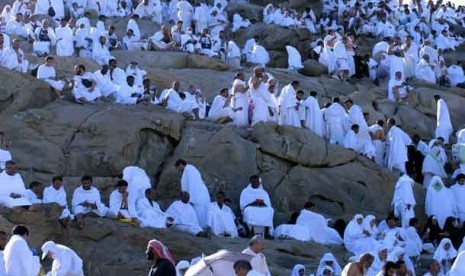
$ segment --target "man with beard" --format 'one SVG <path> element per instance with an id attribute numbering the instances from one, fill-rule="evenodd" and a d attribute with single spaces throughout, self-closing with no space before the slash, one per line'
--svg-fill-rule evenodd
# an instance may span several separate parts
<path id="1" fill-rule="evenodd" d="M 176 271 L 173 258 L 167 247 L 159 241 L 155 239 L 148 241 L 146 255 L 147 253 L 147 259 L 153 261 L 154 263 L 151 268 L 148 274 L 150 276 L 176 276 Z"/>

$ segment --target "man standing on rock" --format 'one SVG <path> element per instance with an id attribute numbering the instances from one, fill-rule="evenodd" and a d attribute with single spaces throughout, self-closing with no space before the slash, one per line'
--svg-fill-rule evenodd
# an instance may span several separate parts
<path id="1" fill-rule="evenodd" d="M 189 193 L 190 197 L 189 201 L 192 205 L 196 213 L 198 221 L 201 227 L 207 227 L 207 216 L 209 207 L 211 203 L 210 198 L 209 192 L 202 178 L 201 174 L 198 169 L 194 166 L 181 159 L 178 159 L 175 164 L 176 169 L 180 172 L 182 172 L 181 183 L 181 191 Z"/>
<path id="2" fill-rule="evenodd" d="M 387 120 L 387 125 L 389 129 L 387 142 L 388 140 L 388 160 L 387 164 L 390 171 L 397 170 L 402 173 L 406 173 L 406 162 L 408 161 L 407 148 L 408 145 L 412 144 L 412 140 L 403 130 L 396 126 L 396 121 L 392 118 Z"/>
<path id="3" fill-rule="evenodd" d="M 449 110 L 445 101 L 438 95 L 434 95 L 434 100 L 436 101 L 437 105 L 437 127 L 435 133 L 435 138 L 443 137 L 444 141 L 444 145 L 449 143 L 449 138 L 451 134 L 453 131 L 453 127 L 450 119 Z"/>
<path id="4" fill-rule="evenodd" d="M 246 249 L 241 252 L 245 254 L 253 256 L 253 257 L 250 262 L 251 265 L 254 271 L 261 273 L 261 275 L 266 276 L 271 276 L 269 269 L 267 264 L 265 255 L 262 253 L 265 248 L 265 241 L 261 236 L 257 235 L 250 240 L 249 245 Z"/>
<path id="5" fill-rule="evenodd" d="M 366 275 L 366 273 L 372 264 L 374 260 L 374 256 L 369 253 L 364 253 L 360 258 L 358 262 L 356 262 L 348 263 L 344 268 L 341 274 L 341 276 L 355 276 Z"/>

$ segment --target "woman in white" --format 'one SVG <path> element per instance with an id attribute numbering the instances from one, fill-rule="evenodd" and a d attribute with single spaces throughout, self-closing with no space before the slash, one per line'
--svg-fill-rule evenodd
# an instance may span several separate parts
<path id="1" fill-rule="evenodd" d="M 461 251 L 463 252 L 460 252 L 455 261 L 448 275 L 449 276 L 460 276 L 465 275 L 465 251 Z"/>
<path id="2" fill-rule="evenodd" d="M 4 9 L 3 9 L 1 14 L 0 17 L 1 21 L 5 26 L 10 20 L 14 20 L 15 19 L 15 15 L 13 13 L 10 5 L 5 5 Z"/>
<path id="3" fill-rule="evenodd" d="M 388 256 L 388 259 L 386 260 L 393 262 L 404 261 L 407 269 L 409 271 L 414 275 L 415 275 L 415 270 L 414 266 L 412 262 L 409 258 L 405 256 L 405 249 L 400 247 L 395 247 Z"/>
<path id="4" fill-rule="evenodd" d="M 445 156 L 444 150 L 442 146 L 442 141 L 436 139 L 431 143 L 433 143 L 428 154 L 424 158 L 422 169 L 422 173 L 424 177 L 423 185 L 426 190 L 428 189 L 431 180 L 433 176 L 438 176 L 444 178 L 447 176 L 444 167 L 446 160 L 444 160 Z"/>
<path id="5" fill-rule="evenodd" d="M 447 238 L 443 238 L 445 239 L 442 239 L 435 252 L 433 257 L 435 260 L 439 262 L 441 269 L 444 274 L 446 274 L 451 270 L 452 264 L 453 259 L 456 258 L 457 254 L 457 250 L 453 247 L 451 240 Z"/>
<path id="6" fill-rule="evenodd" d="M 274 20 L 273 15 L 275 10 L 273 4 L 270 3 L 264 8 L 263 13 L 263 22 L 266 24 L 272 24 Z"/>
<path id="7" fill-rule="evenodd" d="M 364 230 L 363 223 L 364 218 L 361 214 L 357 214 L 349 223 L 346 228 L 344 232 L 344 244 L 347 250 L 352 253 L 356 255 L 361 254 L 365 252 L 372 252 L 376 250 L 379 246 L 379 242 L 376 241 L 375 237 L 372 237 L 368 231 Z"/>
<path id="8" fill-rule="evenodd" d="M 288 55 L 288 70 L 298 70 L 302 68 L 303 68 L 301 56 L 297 49 L 289 45 L 288 45 L 285 47 Z"/>
<path id="9" fill-rule="evenodd" d="M 456 203 L 453 195 L 450 189 L 445 186 L 442 180 L 439 176 L 434 176 L 431 180 L 430 184 L 427 190 L 425 202 L 425 211 L 426 215 L 431 216 L 433 215 L 437 217 L 438 223 L 442 230 L 444 226 L 445 221 L 449 216 L 456 217 L 457 212 L 456 209 Z"/>
<path id="10" fill-rule="evenodd" d="M 334 275 L 340 275 L 342 271 L 342 269 L 339 264 L 338 262 L 332 253 L 325 253 L 321 259 L 320 260 L 319 265 L 317 269 L 316 276 L 324 276 L 323 271 L 324 273 L 325 268 L 329 266 L 333 271 Z"/>
<path id="11" fill-rule="evenodd" d="M 370 236 L 376 239 L 380 236 L 381 233 L 377 227 L 376 222 L 376 217 L 372 215 L 367 215 L 364 219 L 363 226 L 365 231 L 366 230 L 370 235 Z"/>

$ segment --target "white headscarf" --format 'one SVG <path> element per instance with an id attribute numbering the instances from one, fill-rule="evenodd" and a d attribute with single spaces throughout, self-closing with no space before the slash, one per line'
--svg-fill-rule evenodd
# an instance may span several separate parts
<path id="1" fill-rule="evenodd" d="M 293 273 L 289 276 L 300 276 L 299 271 L 302 269 L 304 269 L 304 275 L 305 273 L 305 266 L 301 264 L 296 264 L 293 269 L 292 272 Z"/>
<path id="2" fill-rule="evenodd" d="M 434 176 L 431 180 L 427 192 L 425 202 L 425 212 L 428 216 L 435 215 L 438 219 L 439 226 L 443 229 L 445 221 L 449 216 L 454 216 L 455 200 L 450 189 L 445 186 L 442 180 L 439 176 Z"/>
<path id="3" fill-rule="evenodd" d="M 457 255 L 457 251 L 452 244 L 451 240 L 447 238 L 443 238 L 445 239 L 442 239 L 435 252 L 433 258 L 440 263 L 441 263 L 441 260 L 446 259 L 454 259 Z M 446 251 L 444 248 L 444 247 L 447 243 L 448 244 L 450 245 L 450 249 Z"/>
<path id="4" fill-rule="evenodd" d="M 340 275 L 342 271 L 342 270 L 338 262 L 332 253 L 327 253 L 323 255 L 323 256 L 320 260 L 316 276 L 324 275 L 323 274 L 323 273 L 326 267 L 330 267 L 326 264 L 326 262 L 331 261 L 333 262 L 331 269 L 336 275 Z"/>
<path id="5" fill-rule="evenodd" d="M 181 271 L 182 270 L 190 267 L 190 263 L 188 261 L 184 260 L 181 261 L 177 264 L 175 268 L 176 270 L 176 276 L 182 276 Z"/>
<path id="6" fill-rule="evenodd" d="M 363 225 L 364 229 L 370 232 L 370 234 L 377 234 L 379 231 L 376 225 L 376 221 L 375 222 L 375 223 L 372 227 L 370 224 L 371 221 L 376 220 L 376 219 L 376 217 L 372 215 L 367 215 L 364 219 Z"/>

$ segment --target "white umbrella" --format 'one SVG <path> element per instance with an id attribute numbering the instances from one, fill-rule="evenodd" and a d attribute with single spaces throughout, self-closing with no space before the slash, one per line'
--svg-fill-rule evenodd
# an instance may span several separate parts
<path id="1" fill-rule="evenodd" d="M 245 254 L 234 252 L 230 252 L 226 250 L 220 250 L 218 252 L 208 256 L 199 261 L 198 263 L 190 267 L 184 276 L 235 276 L 233 265 L 236 261 L 241 260 L 245 260 L 250 261 L 253 256 Z"/>

